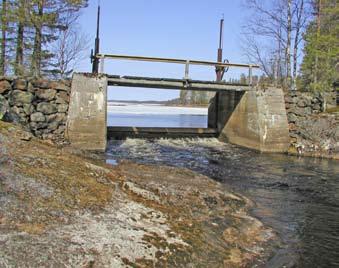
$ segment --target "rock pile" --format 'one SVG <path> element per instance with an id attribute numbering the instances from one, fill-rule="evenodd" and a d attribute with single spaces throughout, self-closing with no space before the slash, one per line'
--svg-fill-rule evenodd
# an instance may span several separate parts
<path id="1" fill-rule="evenodd" d="M 290 132 L 291 144 L 290 152 L 294 153 L 312 155 L 332 157 L 338 157 L 339 151 L 339 115 L 324 113 L 327 106 L 335 105 L 335 94 L 323 93 L 318 92 L 314 93 L 294 91 L 292 92 L 288 92 L 285 96 L 285 101 Z"/>
<path id="2" fill-rule="evenodd" d="M 29 131 L 36 136 L 43 139 L 60 140 L 64 139 L 64 133 L 66 128 L 66 124 L 69 102 L 71 81 L 50 81 L 42 79 L 32 78 L 20 78 L 0 77 L 0 116 L 3 120 L 16 123 L 22 125 L 25 130 Z"/>

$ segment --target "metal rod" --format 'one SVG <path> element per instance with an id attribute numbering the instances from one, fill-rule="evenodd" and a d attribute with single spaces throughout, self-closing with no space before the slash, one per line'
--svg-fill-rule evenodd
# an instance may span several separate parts
<path id="1" fill-rule="evenodd" d="M 98 54 L 94 57 L 96 57 L 100 59 L 105 58 L 109 59 L 128 60 L 138 61 L 159 62 L 170 63 L 181 64 L 186 64 L 187 60 L 183 59 L 169 58 L 151 57 L 139 56 L 126 55 L 106 54 Z M 204 65 L 208 66 L 229 67 L 249 68 L 250 66 L 249 64 L 227 63 L 223 63 L 210 61 L 190 60 L 189 59 L 190 65 Z M 259 68 L 259 65 L 251 65 L 253 69 L 254 68 Z"/>
<path id="2" fill-rule="evenodd" d="M 253 83 L 252 72 L 252 67 L 250 64 L 249 69 L 249 84 L 251 87 Z"/>
<path id="3" fill-rule="evenodd" d="M 101 58 L 100 65 L 100 73 L 103 74 L 104 72 L 104 59 L 105 61 L 104 57 L 102 60 Z"/>
<path id="4" fill-rule="evenodd" d="M 95 56 L 99 54 L 100 46 L 100 10 L 100 2 L 98 3 L 97 18 L 97 24 L 96 35 L 95 42 L 94 55 L 92 69 L 92 73 L 98 73 L 99 65 L 99 58 Z"/>
<path id="5" fill-rule="evenodd" d="M 185 77 L 183 77 L 187 80 L 189 80 L 189 66 L 190 62 L 191 61 L 187 60 L 185 66 Z"/>
<path id="6" fill-rule="evenodd" d="M 220 62 L 218 63 L 223 62 L 223 31 L 224 19 L 223 17 L 220 21 L 220 26 L 219 43 L 219 47 L 217 53 L 217 61 Z M 215 121 L 214 126 L 217 130 L 218 129 L 219 115 L 219 92 L 216 92 L 215 97 L 215 103 L 214 107 L 215 111 Z M 225 72 L 225 67 L 216 66 L 215 68 L 216 74 L 216 80 L 217 82 L 221 82 L 222 81 L 224 70 Z"/>
<path id="7" fill-rule="evenodd" d="M 219 43 L 219 49 L 223 49 L 223 29 L 224 19 L 221 19 L 220 22 L 220 28 Z M 217 61 L 223 61 L 221 60 L 223 59 L 219 60 Z"/>

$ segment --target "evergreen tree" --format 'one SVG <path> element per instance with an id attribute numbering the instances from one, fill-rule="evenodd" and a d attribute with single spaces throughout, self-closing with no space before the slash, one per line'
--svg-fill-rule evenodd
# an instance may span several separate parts
<path id="1" fill-rule="evenodd" d="M 52 45 L 59 37 L 60 30 L 65 30 L 68 26 L 68 21 L 70 17 L 78 18 L 79 10 L 87 5 L 88 0 L 1 0 L 0 5 L 1 23 L 0 28 L 1 32 L 0 39 L 1 48 L 0 53 L 0 75 L 12 73 L 19 75 L 29 74 L 39 76 L 44 74 L 48 74 L 48 68 L 54 55 L 51 51 Z"/>
<path id="2" fill-rule="evenodd" d="M 305 54 L 302 65 L 302 85 L 304 89 L 313 90 L 328 90 L 332 89 L 332 84 L 339 79 L 337 70 L 339 58 L 339 8 L 337 4 L 337 0 L 317 0 L 314 4 L 315 13 L 316 15 L 313 22 L 310 24 L 304 37 L 305 41 L 304 54 Z"/>

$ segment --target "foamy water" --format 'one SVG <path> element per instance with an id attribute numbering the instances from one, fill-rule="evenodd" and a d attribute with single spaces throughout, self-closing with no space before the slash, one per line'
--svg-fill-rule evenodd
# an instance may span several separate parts
<path id="1" fill-rule="evenodd" d="M 154 140 L 130 139 L 123 141 L 110 141 L 107 157 L 108 161 L 113 160 L 127 159 L 141 163 L 167 165 L 191 169 L 199 173 L 207 175 L 223 183 L 228 187 L 247 196 L 255 202 L 256 206 L 252 208 L 252 213 L 268 226 L 272 227 L 281 239 L 281 245 L 270 259 L 258 267 L 339 267 L 339 176 L 339 166 L 337 161 L 323 159 L 301 158 L 275 154 L 261 154 L 221 142 L 213 138 L 207 139 L 158 139 Z"/>

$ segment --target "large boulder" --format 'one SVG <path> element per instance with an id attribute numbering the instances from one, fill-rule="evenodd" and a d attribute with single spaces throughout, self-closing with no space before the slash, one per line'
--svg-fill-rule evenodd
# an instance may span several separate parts
<path id="1" fill-rule="evenodd" d="M 66 113 L 68 110 L 69 105 L 67 104 L 59 104 L 58 107 L 58 112 L 61 113 Z"/>
<path id="2" fill-rule="evenodd" d="M 34 106 L 31 104 L 24 104 L 23 107 L 23 109 L 26 115 L 30 115 L 30 114 L 34 113 Z"/>
<path id="3" fill-rule="evenodd" d="M 64 91 L 60 91 L 62 92 L 57 93 L 56 98 L 56 103 L 61 104 L 69 103 L 69 100 L 70 98 L 68 93 Z"/>
<path id="4" fill-rule="evenodd" d="M 46 100 L 49 101 L 54 99 L 56 95 L 56 90 L 52 89 L 38 89 L 35 94 L 36 94 L 36 96 L 40 99 Z"/>
<path id="5" fill-rule="evenodd" d="M 70 86 L 66 85 L 66 83 L 64 82 L 59 82 L 55 84 L 54 88 L 58 90 L 59 91 L 66 91 L 66 92 L 70 91 Z"/>
<path id="6" fill-rule="evenodd" d="M 9 105 L 7 100 L 1 95 L 0 96 L 0 120 L 4 119 L 3 118 L 9 110 Z"/>
<path id="7" fill-rule="evenodd" d="M 36 112 L 36 113 L 31 114 L 30 119 L 33 122 L 45 122 L 46 120 L 46 118 L 44 114 L 40 112 Z"/>
<path id="8" fill-rule="evenodd" d="M 27 90 L 27 81 L 24 79 L 16 79 L 14 80 L 12 85 L 14 90 L 21 90 L 23 91 Z"/>
<path id="9" fill-rule="evenodd" d="M 3 81 L 0 81 L 0 94 L 4 94 L 11 89 L 11 86 L 9 82 L 5 80 L 1 80 Z"/>
<path id="10" fill-rule="evenodd" d="M 15 90 L 11 92 L 10 97 L 10 103 L 13 107 L 13 105 L 19 106 L 25 104 L 29 104 L 33 101 L 34 97 L 32 93 L 28 92 L 26 92 L 19 90 Z"/>
<path id="11" fill-rule="evenodd" d="M 44 113 L 46 115 L 57 113 L 58 110 L 55 104 L 50 103 L 46 102 L 42 102 L 37 105 L 37 111 Z"/>
<path id="12" fill-rule="evenodd" d="M 56 113 L 58 114 L 54 114 L 48 115 L 47 114 L 46 119 L 48 123 L 55 121 L 59 123 L 62 122 L 66 122 L 66 120 L 67 118 L 65 113 Z"/>

